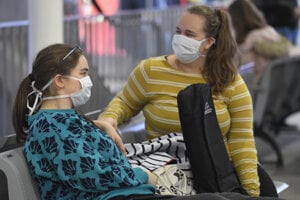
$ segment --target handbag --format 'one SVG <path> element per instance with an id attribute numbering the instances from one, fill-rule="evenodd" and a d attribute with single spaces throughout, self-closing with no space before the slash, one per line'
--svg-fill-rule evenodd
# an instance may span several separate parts
<path id="1" fill-rule="evenodd" d="M 157 176 L 156 193 L 162 195 L 173 195 L 180 196 L 196 194 L 195 190 L 193 188 L 192 180 L 188 178 L 183 170 L 179 169 L 177 165 L 175 164 L 168 164 L 153 171 L 152 173 L 156 175 Z"/>

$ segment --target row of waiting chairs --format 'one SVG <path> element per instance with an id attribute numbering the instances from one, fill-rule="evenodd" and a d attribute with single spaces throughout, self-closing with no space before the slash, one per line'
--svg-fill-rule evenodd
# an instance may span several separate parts
<path id="1" fill-rule="evenodd" d="M 274 150 L 277 156 L 276 162 L 277 166 L 284 166 L 284 160 L 281 149 L 277 141 L 277 135 L 287 126 L 286 121 L 289 116 L 300 111 L 300 56 L 294 56 L 292 57 L 282 58 L 275 60 L 268 64 L 261 80 L 256 88 L 254 88 L 252 83 L 253 77 L 253 72 L 254 64 L 250 63 L 242 67 L 241 73 L 252 94 L 254 103 L 254 133 L 256 137 L 259 137 L 266 141 Z"/>

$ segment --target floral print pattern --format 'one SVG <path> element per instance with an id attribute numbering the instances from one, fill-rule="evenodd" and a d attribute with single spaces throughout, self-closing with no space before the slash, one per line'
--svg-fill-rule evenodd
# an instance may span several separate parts
<path id="1" fill-rule="evenodd" d="M 151 194 L 155 192 L 154 187 L 147 184 L 148 177 L 146 173 L 141 170 L 137 170 L 132 167 L 113 141 L 109 136 L 72 109 L 66 110 L 41 110 L 29 117 L 29 134 L 23 150 L 32 176 L 37 180 L 41 194 L 41 199 L 108 199 L 114 196 L 118 196 L 118 191 L 122 191 L 122 195 L 128 195 L 137 193 L 147 194 Z M 121 189 L 126 188 L 126 193 Z"/>

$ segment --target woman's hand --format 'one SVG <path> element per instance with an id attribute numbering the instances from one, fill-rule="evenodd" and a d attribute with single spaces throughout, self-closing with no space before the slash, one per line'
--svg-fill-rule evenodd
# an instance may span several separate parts
<path id="1" fill-rule="evenodd" d="M 109 135 L 119 148 L 122 152 L 122 153 L 126 154 L 126 150 L 122 140 L 120 136 L 117 131 L 117 123 L 114 119 L 110 118 L 104 118 L 106 119 L 101 119 L 95 120 L 93 121 L 95 125 L 99 127 L 99 128 L 103 130 Z"/>
<path id="2" fill-rule="evenodd" d="M 105 123 L 109 123 L 115 130 L 117 130 L 117 126 L 118 126 L 117 120 L 114 119 L 110 117 L 107 117 L 103 118 L 98 118 L 96 121 L 103 123 L 101 122 Z"/>
<path id="3" fill-rule="evenodd" d="M 154 185 L 154 187 L 157 183 L 157 176 L 150 171 L 144 168 L 141 169 L 146 172 L 148 175 L 148 184 Z"/>
<path id="4" fill-rule="evenodd" d="M 148 175 L 148 183 L 155 186 L 157 183 L 157 176 L 151 172 L 149 171 L 147 171 Z"/>

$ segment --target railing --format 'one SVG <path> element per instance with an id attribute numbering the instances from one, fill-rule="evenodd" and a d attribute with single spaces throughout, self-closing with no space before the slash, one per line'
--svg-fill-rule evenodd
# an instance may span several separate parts
<path id="1" fill-rule="evenodd" d="M 138 63 L 142 59 L 153 56 L 171 53 L 171 39 L 175 29 L 176 22 L 185 7 L 170 7 L 162 10 L 136 10 L 128 12 L 121 12 L 113 16 L 107 17 L 99 16 L 85 17 L 74 16 L 65 18 L 64 25 L 64 39 L 65 43 L 81 45 L 85 51 L 91 70 L 91 75 L 94 84 L 92 97 L 88 104 L 81 108 L 83 112 L 88 112 L 104 107 L 110 100 L 115 93 L 120 90 L 127 79 L 129 74 Z M 11 114 L 14 100 L 18 86 L 28 72 L 28 21 L 17 21 L 19 22 L 0 23 L 0 53 L 1 57 L 0 62 L 0 107 L 1 111 L 0 116 L 0 137 L 14 133 L 12 126 Z"/>

